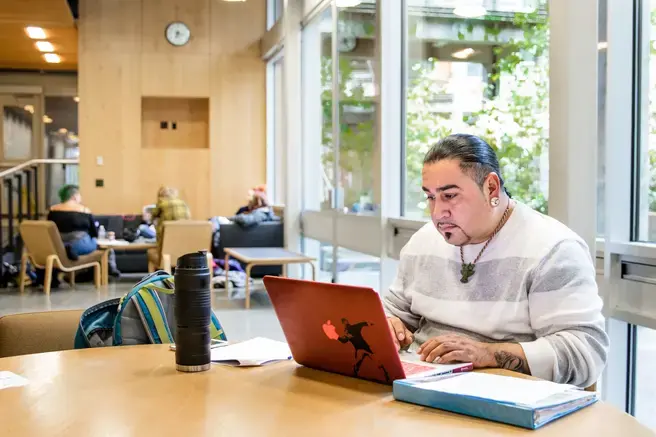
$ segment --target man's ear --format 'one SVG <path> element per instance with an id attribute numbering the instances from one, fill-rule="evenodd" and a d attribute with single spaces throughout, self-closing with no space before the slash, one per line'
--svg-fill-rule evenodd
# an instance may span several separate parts
<path id="1" fill-rule="evenodd" d="M 499 177 L 495 172 L 492 172 L 487 175 L 484 185 L 484 193 L 488 202 L 492 198 L 497 197 L 497 198 L 501 196 L 501 181 Z"/>

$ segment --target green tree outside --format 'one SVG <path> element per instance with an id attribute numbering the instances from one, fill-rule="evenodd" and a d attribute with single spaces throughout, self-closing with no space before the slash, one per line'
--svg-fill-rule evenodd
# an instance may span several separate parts
<path id="1" fill-rule="evenodd" d="M 548 23 L 545 17 L 536 12 L 514 14 L 513 25 L 522 31 L 522 38 L 501 42 L 494 48 L 497 59 L 488 75 L 488 83 L 481 111 L 466 115 L 457 123 L 448 115 L 435 112 L 431 104 L 438 97 L 447 93 L 443 86 L 433 79 L 440 60 L 433 58 L 412 62 L 407 87 L 405 163 L 406 174 L 405 211 L 427 215 L 425 197 L 421 190 L 421 171 L 423 157 L 430 147 L 441 138 L 457 131 L 464 121 L 468 132 L 483 138 L 497 151 L 507 188 L 515 198 L 542 212 L 547 213 L 547 197 L 540 185 L 540 171 L 548 171 L 541 163 L 541 157 L 548 152 L 548 107 L 549 103 L 548 74 Z M 361 196 L 371 196 L 375 139 L 375 113 L 354 123 L 346 123 L 344 107 L 359 108 L 360 113 L 375 109 L 373 101 L 354 80 L 351 59 L 345 56 L 339 56 L 340 81 L 340 166 L 342 170 L 341 185 L 345 187 L 345 205 L 349 206 L 358 201 Z M 332 98 L 330 89 L 332 60 L 324 57 L 322 67 L 324 124 L 323 135 L 323 168 L 330 168 L 333 159 L 332 146 Z M 499 23 L 486 21 L 486 39 L 494 42 L 499 34 Z M 468 32 L 463 32 L 459 37 L 466 41 Z M 474 27 L 470 21 L 469 32 Z"/>

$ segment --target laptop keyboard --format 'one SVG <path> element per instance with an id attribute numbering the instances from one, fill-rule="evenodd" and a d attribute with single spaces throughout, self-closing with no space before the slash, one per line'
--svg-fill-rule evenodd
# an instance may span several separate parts
<path id="1" fill-rule="evenodd" d="M 431 366 L 415 363 L 402 361 L 401 363 L 406 377 L 433 370 L 436 368 Z"/>

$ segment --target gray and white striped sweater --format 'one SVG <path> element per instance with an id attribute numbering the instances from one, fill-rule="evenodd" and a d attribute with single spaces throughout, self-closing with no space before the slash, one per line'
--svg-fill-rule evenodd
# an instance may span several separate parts
<path id="1" fill-rule="evenodd" d="M 401 318 L 415 334 L 415 347 L 431 337 L 447 333 L 456 333 L 487 342 L 519 342 L 524 350 L 532 375 L 557 382 L 588 386 L 597 381 L 606 362 L 609 345 L 602 314 L 602 301 L 598 294 L 594 266 L 586 243 L 565 225 L 518 202 L 508 221 L 488 247 L 476 265 L 476 271 L 467 284 L 460 283 L 461 260 L 458 247 L 447 244 L 431 222 L 420 229 L 402 250 L 397 275 L 384 302 L 386 313 Z M 465 261 L 470 263 L 482 248 L 481 244 L 464 246 Z"/>

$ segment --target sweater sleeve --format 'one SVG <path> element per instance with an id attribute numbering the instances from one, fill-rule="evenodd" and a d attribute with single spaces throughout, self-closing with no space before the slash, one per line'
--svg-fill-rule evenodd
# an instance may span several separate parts
<path id="1" fill-rule="evenodd" d="M 395 278 L 390 286 L 388 295 L 383 300 L 383 304 L 387 317 L 395 316 L 402 320 L 409 329 L 414 332 L 418 328 L 419 322 L 419 316 L 412 313 L 411 308 L 412 299 L 407 292 L 408 275 L 411 274 L 410 267 L 410 259 L 404 255 L 404 250 L 401 250 L 399 266 Z"/>
<path id="2" fill-rule="evenodd" d="M 527 359 L 532 375 L 555 382 L 572 384 L 582 387 L 586 387 L 596 382 L 605 366 L 609 345 L 609 339 L 604 329 L 604 319 L 601 311 L 603 303 L 599 296 L 596 281 L 596 273 L 588 249 L 584 243 L 573 239 L 562 241 L 555 246 L 531 273 L 531 280 L 528 293 L 530 323 L 538 338 L 534 342 L 521 343 Z"/>

